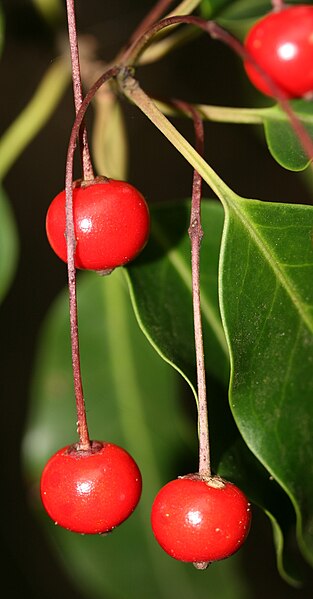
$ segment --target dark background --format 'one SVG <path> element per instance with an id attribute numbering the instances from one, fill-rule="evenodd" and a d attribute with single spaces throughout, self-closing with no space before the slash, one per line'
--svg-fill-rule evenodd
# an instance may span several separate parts
<path id="1" fill-rule="evenodd" d="M 56 193 L 63 188 L 66 148 L 73 117 L 72 95 L 70 88 L 50 121 L 25 150 L 5 179 L 5 186 L 14 210 L 20 237 L 20 256 L 18 269 L 14 282 L 0 310 L 2 446 L 1 457 L 1 585 L 10 597 L 79 599 L 79 592 L 70 586 L 29 507 L 20 464 L 20 448 L 28 406 L 30 377 L 38 330 L 51 301 L 66 282 L 64 268 L 58 266 L 45 238 L 44 221 L 47 207 Z M 142 85 L 152 94 L 176 97 L 192 101 L 239 106 L 242 97 L 251 97 L 251 90 L 245 80 L 240 62 L 222 45 L 203 37 L 153 66 L 139 69 L 138 74 Z M 305 186 L 303 177 L 284 171 L 274 162 L 265 149 L 261 132 L 251 127 L 206 124 L 206 156 L 208 161 L 234 190 L 244 196 L 273 200 L 311 203 L 312 197 Z M 29 100 L 48 66 L 58 53 L 53 36 L 34 9 L 30 0 L 5 0 L 3 4 L 6 17 L 5 49 L 0 63 L 1 83 L 1 133 L 10 124 Z M 178 154 L 133 107 L 125 106 L 130 150 L 129 181 L 140 188 L 149 201 L 163 201 L 189 196 L 192 171 Z M 153 2 L 135 0 L 81 0 L 77 2 L 79 31 L 94 34 L 98 41 L 101 58 L 109 60 L 122 45 Z M 307 588 L 295 592 L 279 578 L 276 570 L 270 523 L 262 514 L 257 512 L 248 545 L 243 551 L 244 559 L 248 559 L 254 599 L 263 599 L 265 595 L 279 599 L 309 599 L 312 595 L 312 574 L 308 572 L 309 580 Z M 192 139 L 192 128 L 186 121 L 177 122 L 181 131 Z"/>

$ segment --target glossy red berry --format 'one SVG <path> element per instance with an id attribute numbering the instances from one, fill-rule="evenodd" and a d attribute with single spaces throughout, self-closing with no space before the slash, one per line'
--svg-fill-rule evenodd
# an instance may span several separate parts
<path id="1" fill-rule="evenodd" d="M 292 98 L 302 97 L 313 92 L 313 6 L 305 5 L 298 5 L 289 7 L 265 16 L 254 25 L 248 34 L 245 43 L 247 49 L 259 65 L 281 88 L 287 97 Z M 268 95 L 274 94 L 259 72 L 246 60 L 245 67 L 248 76 L 257 89 Z"/>
<path id="2" fill-rule="evenodd" d="M 40 490 L 43 504 L 47 512 L 55 523 L 71 531 L 84 534 L 92 534 L 109 532 L 129 517 L 135 508 L 140 498 L 142 486 L 141 476 L 138 466 L 130 455 L 123 449 L 115 444 L 102 442 L 92 442 L 92 447 L 89 452 L 79 450 L 77 445 L 67 446 L 55 453 L 46 464 L 41 477 Z"/>
<path id="3" fill-rule="evenodd" d="M 198 475 L 190 475 L 169 482 L 158 493 L 153 504 L 151 516 L 152 528 L 157 541 L 166 552 L 175 559 L 186 562 L 201 563 L 207 563 L 226 558 L 233 554 L 241 547 L 249 532 L 251 517 L 250 504 L 241 490 L 233 484 L 216 477 L 206 481 Z"/>
<path id="4" fill-rule="evenodd" d="M 73 207 L 75 234 L 77 242 L 75 253 L 75 264 L 76 268 L 100 271 L 110 270 L 127 263 L 135 258 L 145 245 L 148 239 L 150 222 L 148 207 L 144 198 L 138 190 L 126 182 L 108 179 L 86 185 L 76 182 L 73 192 Z M 66 198 L 64 190 L 54 198 L 48 210 L 46 220 L 46 229 L 49 242 L 55 252 L 63 261 L 67 261 L 67 251 L 65 234 L 66 224 L 65 202 Z"/>

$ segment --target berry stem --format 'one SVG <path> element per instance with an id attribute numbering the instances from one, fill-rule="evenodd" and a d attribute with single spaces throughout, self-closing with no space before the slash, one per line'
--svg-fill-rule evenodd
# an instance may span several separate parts
<path id="1" fill-rule="evenodd" d="M 76 242 L 75 237 L 73 222 L 71 217 L 72 213 L 72 201 L 69 201 L 69 197 L 72 200 L 72 193 L 69 193 L 66 187 L 66 219 L 67 223 L 66 230 L 68 265 L 69 310 L 70 312 L 70 327 L 72 354 L 72 362 L 77 418 L 77 431 L 79 435 L 79 449 L 88 451 L 91 447 L 86 415 L 81 373 L 79 343 L 77 309 L 76 276 L 76 270 L 74 264 L 74 259 Z"/>
<path id="2" fill-rule="evenodd" d="M 75 255 L 76 243 L 73 210 L 73 169 L 74 153 L 76 148 L 78 136 L 85 114 L 87 108 L 97 90 L 103 84 L 118 73 L 118 68 L 111 68 L 96 82 L 82 102 L 73 125 L 69 142 L 67 155 L 65 188 L 66 196 L 66 229 L 67 261 L 69 300 L 70 324 L 72 363 L 76 406 L 77 418 L 77 428 L 80 440 L 79 445 L 79 449 L 85 451 L 90 451 L 91 445 L 87 422 L 85 405 L 82 382 L 80 359 L 78 327 L 77 302 Z"/>
<path id="3" fill-rule="evenodd" d="M 191 243 L 192 294 L 193 305 L 194 330 L 197 374 L 198 408 L 199 457 L 199 475 L 211 476 L 209 434 L 205 368 L 201 310 L 200 281 L 200 251 L 203 233 L 201 218 L 202 177 L 195 168 L 194 170 L 193 177 L 190 225 L 188 231 Z M 204 133 L 203 122 L 198 112 L 190 105 L 184 102 L 176 101 L 175 104 L 181 110 L 190 114 L 194 123 L 195 141 L 196 139 L 195 148 L 201 157 L 204 153 Z"/>
<path id="4" fill-rule="evenodd" d="M 129 43 L 132 43 L 145 33 L 146 30 L 158 20 L 165 11 L 169 8 L 172 3 L 173 5 L 173 0 L 159 0 L 148 13 L 131 35 Z"/>
<path id="5" fill-rule="evenodd" d="M 272 5 L 273 9 L 273 11 L 278 12 L 282 10 L 287 7 L 286 6 L 284 0 L 271 0 Z"/>
<path id="6" fill-rule="evenodd" d="M 68 286 L 69 292 L 70 331 L 72 354 L 72 364 L 77 416 L 77 429 L 80 441 L 79 446 L 81 450 L 89 450 L 91 446 L 87 423 L 81 373 L 79 344 L 77 306 L 76 271 L 74 262 L 76 243 L 73 214 L 73 189 L 72 180 L 67 175 L 65 188 L 66 194 L 66 231 L 67 253 Z"/>
<path id="7" fill-rule="evenodd" d="M 75 12 L 75 0 L 66 0 L 68 26 L 70 50 L 72 67 L 72 72 L 73 88 L 75 109 L 76 115 L 82 103 L 82 87 L 78 45 Z M 88 142 L 87 131 L 85 126 L 83 126 L 82 130 L 79 134 L 81 150 L 84 180 L 92 180 L 94 177 Z"/>

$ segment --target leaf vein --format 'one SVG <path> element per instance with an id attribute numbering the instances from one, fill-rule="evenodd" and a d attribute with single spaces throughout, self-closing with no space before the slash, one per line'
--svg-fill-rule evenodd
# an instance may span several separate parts
<path id="1" fill-rule="evenodd" d="M 267 243 L 258 230 L 256 225 L 246 212 L 241 203 L 248 200 L 243 200 L 238 196 L 237 201 L 228 202 L 229 207 L 239 219 L 244 228 L 247 230 L 260 252 L 263 256 L 281 285 L 285 290 L 302 320 L 306 325 L 309 330 L 313 333 L 313 320 L 306 308 L 306 303 L 304 305 L 297 289 L 285 272 L 274 251 Z"/>

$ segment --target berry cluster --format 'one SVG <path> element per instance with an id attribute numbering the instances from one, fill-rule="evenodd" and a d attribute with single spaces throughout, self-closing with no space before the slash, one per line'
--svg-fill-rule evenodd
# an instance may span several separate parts
<path id="1" fill-rule="evenodd" d="M 61 449 L 52 456 L 44 468 L 41 479 L 41 498 L 46 511 L 56 524 L 74 532 L 85 534 L 108 533 L 131 515 L 140 499 L 142 484 L 139 468 L 131 456 L 123 448 L 111 443 L 92 441 L 85 447 L 78 443 Z M 88 182 L 81 181 L 73 184 L 73 214 L 76 245 L 74 256 L 75 267 L 107 273 L 135 258 L 147 242 L 149 231 L 149 211 L 145 199 L 133 186 L 125 182 L 100 178 Z M 67 261 L 66 225 L 66 193 L 63 191 L 54 198 L 47 212 L 46 223 L 47 236 L 52 248 L 62 260 Z"/>
<path id="2" fill-rule="evenodd" d="M 109 443 L 93 441 L 88 449 L 83 449 L 77 444 L 62 448 L 53 455 L 44 468 L 41 479 L 41 498 L 46 511 L 55 523 L 71 531 L 83 534 L 107 534 L 131 515 L 140 499 L 142 484 L 139 468 L 131 456 L 119 446 Z M 179 478 L 165 485 L 158 494 L 152 507 L 151 520 L 154 535 L 161 547 L 173 558 L 186 562 L 192 562 L 198 567 L 204 567 L 210 562 L 226 558 L 239 550 L 249 531 L 251 515 L 249 501 L 236 486 L 217 477 L 205 478 L 196 474 Z M 143 197 L 133 186 L 121 181 L 101 180 L 85 185 L 76 181 L 73 187 L 73 210 L 76 242 L 75 267 L 107 272 L 133 259 L 146 244 L 149 231 L 149 214 L 147 205 Z M 62 260 L 67 261 L 65 191 L 54 198 L 47 212 L 46 225 L 48 240 L 56 253 Z"/>
<path id="3" fill-rule="evenodd" d="M 41 498 L 46 511 L 55 523 L 71 531 L 83 534 L 102 534 L 110 532 L 130 516 L 139 502 L 142 486 L 141 474 L 133 458 L 122 448 L 114 444 L 101 441 L 90 441 L 87 432 L 83 442 L 80 434 L 80 443 L 64 447 L 53 455 L 44 468 L 41 479 Z M 125 265 L 136 257 L 148 241 L 150 222 L 148 205 L 140 192 L 127 182 L 104 178 L 85 177 L 74 182 L 70 193 L 63 191 L 54 198 L 47 212 L 46 231 L 51 247 L 63 261 L 68 262 L 68 231 L 69 217 L 68 198 L 72 190 L 73 200 L 70 211 L 74 226 L 75 247 L 73 255 L 74 268 L 91 270 L 107 274 L 117 267 Z M 151 517 L 152 531 L 163 550 L 176 560 L 193 563 L 198 569 L 204 569 L 209 563 L 229 557 L 241 547 L 248 535 L 251 521 L 250 503 L 241 490 L 232 483 L 211 474 L 210 469 L 199 466 L 199 473 L 182 476 L 166 484 L 158 493 L 152 506 Z M 252 83 L 263 93 L 275 96 L 277 91 L 285 98 L 308 97 L 313 91 L 313 6 L 299 5 L 271 12 L 253 26 L 245 41 L 246 56 L 245 69 Z M 82 121 L 77 113 L 77 134 Z M 81 412 L 77 409 L 79 429 Z"/>

